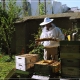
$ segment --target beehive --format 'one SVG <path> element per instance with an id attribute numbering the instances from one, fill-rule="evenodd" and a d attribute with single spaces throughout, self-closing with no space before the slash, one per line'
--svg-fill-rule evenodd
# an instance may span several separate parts
<path id="1" fill-rule="evenodd" d="M 60 51 L 61 65 L 61 75 L 65 77 L 70 77 L 68 78 L 72 77 L 76 77 L 76 78 L 80 76 L 80 41 L 61 41 L 60 44 L 61 51 Z"/>
<path id="2" fill-rule="evenodd" d="M 56 73 L 60 71 L 61 69 L 61 63 L 57 61 L 53 62 L 55 63 L 50 64 L 51 68 L 53 73 Z"/>
<path id="3" fill-rule="evenodd" d="M 50 73 L 51 69 L 49 64 L 54 62 L 52 61 L 54 60 L 42 60 L 40 61 L 36 63 L 35 62 L 34 69 L 35 74 L 40 75 L 48 75 L 46 76 L 50 75 Z"/>
<path id="4" fill-rule="evenodd" d="M 28 69 L 29 69 L 34 66 L 34 63 L 38 61 L 39 57 L 38 59 L 38 54 L 22 54 L 24 55 L 15 56 L 16 68 L 17 69 L 25 71 Z"/>
<path id="5" fill-rule="evenodd" d="M 80 68 L 74 67 L 69 67 L 63 66 L 63 68 L 61 68 L 61 72 L 62 76 L 70 78 L 73 77 L 79 78 L 80 76 Z"/>
<path id="6" fill-rule="evenodd" d="M 35 74 L 40 75 L 46 75 L 47 76 L 51 74 L 51 73 L 55 73 L 59 71 L 60 69 L 60 62 L 52 60 L 42 60 L 40 61 L 35 63 L 34 68 L 34 70 Z"/>

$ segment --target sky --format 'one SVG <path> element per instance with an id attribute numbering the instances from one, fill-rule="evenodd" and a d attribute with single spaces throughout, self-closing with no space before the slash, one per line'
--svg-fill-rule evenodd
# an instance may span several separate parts
<path id="1" fill-rule="evenodd" d="M 65 4 L 69 7 L 78 7 L 80 10 L 80 0 L 58 0 L 56 1 L 63 3 L 61 4 Z"/>

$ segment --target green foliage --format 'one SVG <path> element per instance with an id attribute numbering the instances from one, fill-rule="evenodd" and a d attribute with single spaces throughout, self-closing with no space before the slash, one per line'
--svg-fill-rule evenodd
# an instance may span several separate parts
<path id="1" fill-rule="evenodd" d="M 15 68 L 15 59 L 13 61 L 9 62 L 5 62 L 5 60 L 9 59 L 9 56 L 8 55 L 4 55 L 0 53 L 0 80 L 4 80 L 4 79 L 7 75 L 7 73 L 8 75 L 10 71 L 14 68 Z M 15 57 L 16 56 L 13 57 L 14 59 Z"/>
<path id="2" fill-rule="evenodd" d="M 77 33 L 76 36 L 77 41 L 79 38 L 80 40 L 80 33 L 79 35 L 78 31 L 80 28 L 77 28 L 77 25 L 76 27 L 67 29 L 62 29 L 61 27 L 62 32 L 65 36 L 66 38 L 69 34 L 70 35 L 72 39 L 72 34 L 75 33 Z"/>
<path id="3" fill-rule="evenodd" d="M 77 31 L 76 28 L 72 29 L 71 28 L 67 29 L 62 29 L 61 27 L 61 29 L 63 33 L 63 34 L 70 35 L 74 32 Z"/>
<path id="4" fill-rule="evenodd" d="M 0 25 L 0 39 L 1 43 L 5 45 L 8 49 L 12 48 L 10 47 L 13 36 L 13 34 L 15 31 L 14 23 L 19 16 L 21 14 L 19 14 L 21 10 L 20 9 L 16 4 L 16 0 L 12 1 L 13 0 L 6 0 L 8 1 L 5 9 L 1 9 L 0 7 L 1 14 L 0 12 L 0 22 L 1 20 Z"/>
<path id="5" fill-rule="evenodd" d="M 23 4 L 23 12 L 24 16 L 28 16 L 28 11 L 26 10 L 28 10 L 27 6 L 28 8 L 27 0 L 22 0 Z"/>
<path id="6" fill-rule="evenodd" d="M 39 54 L 39 58 L 40 60 L 43 59 L 44 48 L 43 45 L 40 44 L 38 45 L 35 44 L 35 41 L 30 40 L 30 43 L 29 48 L 33 48 L 32 49 L 29 53 L 34 54 Z M 37 32 L 37 34 L 32 34 L 36 40 L 37 39 L 40 37 L 41 32 L 41 28 L 40 26 Z"/>
<path id="7" fill-rule="evenodd" d="M 70 34 L 71 34 L 71 33 L 70 29 L 63 29 L 61 28 L 62 33 L 67 35 Z"/>
<path id="8" fill-rule="evenodd" d="M 6 7 L 6 11 L 8 14 L 10 19 L 14 20 L 14 19 L 19 17 L 21 9 L 21 8 L 16 5 L 16 0 L 12 1 L 13 0 L 7 0 L 8 2 Z"/>
<path id="9" fill-rule="evenodd" d="M 42 60 L 43 59 L 43 55 L 44 49 L 43 45 L 40 45 L 36 46 L 32 49 L 33 50 L 28 53 L 33 54 L 38 54 L 39 55 L 39 59 Z"/>
<path id="10" fill-rule="evenodd" d="M 35 39 L 39 38 L 42 31 L 42 29 L 43 28 L 39 27 L 36 35 L 35 32 L 33 35 Z"/>
<path id="11" fill-rule="evenodd" d="M 40 3 L 39 6 L 39 13 L 40 15 L 44 15 L 45 14 L 44 3 Z"/>

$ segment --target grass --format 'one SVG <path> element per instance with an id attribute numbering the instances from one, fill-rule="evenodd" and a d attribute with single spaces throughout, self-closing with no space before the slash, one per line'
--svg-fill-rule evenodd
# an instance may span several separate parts
<path id="1" fill-rule="evenodd" d="M 13 68 L 15 68 L 15 59 L 10 62 L 6 62 L 7 59 L 9 59 L 9 56 L 8 55 L 4 55 L 0 54 L 0 80 L 4 80 L 4 79 Z M 13 58 L 14 58 L 14 57 L 13 56 Z"/>

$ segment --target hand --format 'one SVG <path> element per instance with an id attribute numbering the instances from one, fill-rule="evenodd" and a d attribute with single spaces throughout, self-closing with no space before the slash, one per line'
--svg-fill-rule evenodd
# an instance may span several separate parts
<path id="1" fill-rule="evenodd" d="M 40 42 L 36 41 L 35 40 L 35 44 L 36 46 L 40 45 Z"/>
<path id="2" fill-rule="evenodd" d="M 56 41 L 60 41 L 60 39 L 58 38 L 56 38 Z"/>
<path id="3" fill-rule="evenodd" d="M 59 39 L 57 38 L 53 38 L 52 41 L 59 41 Z"/>
<path id="4" fill-rule="evenodd" d="M 38 44 L 38 41 L 35 41 L 35 44 Z"/>

